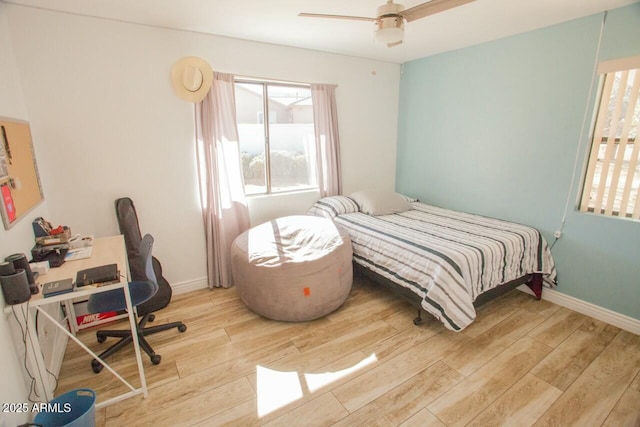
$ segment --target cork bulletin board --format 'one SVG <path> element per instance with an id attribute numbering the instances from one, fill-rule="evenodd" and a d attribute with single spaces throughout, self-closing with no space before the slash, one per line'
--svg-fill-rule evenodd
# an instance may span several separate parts
<path id="1" fill-rule="evenodd" d="M 26 214 L 44 200 L 43 196 L 33 148 L 29 124 L 23 121 L 10 119 L 0 118 L 0 211 L 5 229 L 9 229 Z"/>

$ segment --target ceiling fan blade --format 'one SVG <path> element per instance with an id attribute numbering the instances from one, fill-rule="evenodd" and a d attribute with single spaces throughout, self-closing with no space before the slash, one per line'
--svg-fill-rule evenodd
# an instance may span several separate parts
<path id="1" fill-rule="evenodd" d="M 405 10 L 399 14 L 402 16 L 409 22 L 435 14 L 440 12 L 466 4 L 476 0 L 432 0 Z"/>
<path id="2" fill-rule="evenodd" d="M 387 44 L 387 47 L 391 48 L 392 47 L 402 44 L 403 42 L 402 40 L 398 40 L 400 41 L 392 42 Z"/>
<path id="3" fill-rule="evenodd" d="M 298 16 L 303 17 L 326 18 L 341 19 L 366 21 L 375 22 L 376 20 L 375 18 L 363 17 L 354 16 L 340 15 L 323 14 L 309 13 L 299 13 Z"/>

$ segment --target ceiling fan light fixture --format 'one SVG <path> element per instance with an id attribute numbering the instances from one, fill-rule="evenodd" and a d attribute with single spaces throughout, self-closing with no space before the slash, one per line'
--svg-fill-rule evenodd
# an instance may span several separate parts
<path id="1" fill-rule="evenodd" d="M 393 47 L 403 43 L 404 33 L 404 21 L 410 22 L 470 3 L 476 0 L 427 0 L 406 10 L 402 4 L 396 3 L 392 0 L 387 0 L 386 3 L 377 8 L 377 13 L 375 18 L 371 17 L 310 13 L 300 13 L 299 16 L 321 18 L 345 19 L 375 22 L 375 40 L 380 43 L 384 43 L 389 47 Z"/>
<path id="2" fill-rule="evenodd" d="M 404 30 L 404 19 L 401 17 L 385 17 L 377 19 L 375 27 L 375 35 L 378 42 L 386 44 L 398 42 L 403 40 Z"/>

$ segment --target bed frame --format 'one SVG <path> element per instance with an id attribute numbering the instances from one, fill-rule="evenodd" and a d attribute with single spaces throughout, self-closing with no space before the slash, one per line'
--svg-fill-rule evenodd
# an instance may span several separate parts
<path id="1" fill-rule="evenodd" d="M 543 284 L 542 273 L 533 273 L 521 277 L 512 281 L 502 284 L 479 295 L 474 302 L 474 307 L 478 307 L 512 290 L 521 285 L 526 284 L 534 293 L 536 300 L 540 300 L 542 295 L 542 290 Z M 353 262 L 354 269 L 354 273 L 370 279 L 388 289 L 393 293 L 407 300 L 413 305 L 417 306 L 418 316 L 412 320 L 415 326 L 423 322 L 422 316 L 421 297 L 407 289 L 357 263 Z"/>

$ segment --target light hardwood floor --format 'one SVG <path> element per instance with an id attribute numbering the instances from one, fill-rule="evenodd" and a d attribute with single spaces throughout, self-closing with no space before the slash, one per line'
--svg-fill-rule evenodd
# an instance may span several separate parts
<path id="1" fill-rule="evenodd" d="M 162 357 L 161 365 L 152 365 L 145 356 L 145 372 L 150 389 L 148 398 L 135 397 L 96 411 L 97 426 L 184 426 L 243 425 L 295 426 L 330 425 L 428 426 L 459 425 L 484 426 L 640 426 L 640 337 L 604 323 L 515 290 L 479 308 L 476 322 L 460 333 L 449 332 L 427 314 L 421 326 L 411 323 L 416 312 L 407 303 L 357 276 L 350 297 L 339 310 L 319 320 L 301 323 L 284 323 L 264 319 L 250 312 L 237 297 L 234 289 L 205 290 L 175 296 L 168 308 L 158 313 L 156 322 L 183 320 L 189 328 L 184 334 L 172 330 L 150 337 L 151 344 Z M 57 393 L 81 387 L 94 388 L 100 400 L 125 390 L 107 370 L 97 375 L 91 372 L 89 357 L 70 341 L 64 360 Z M 131 348 L 112 357 L 113 366 L 135 384 L 136 369 Z M 84 332 L 81 339 L 97 351 L 111 343 L 97 344 L 93 332 Z"/>

